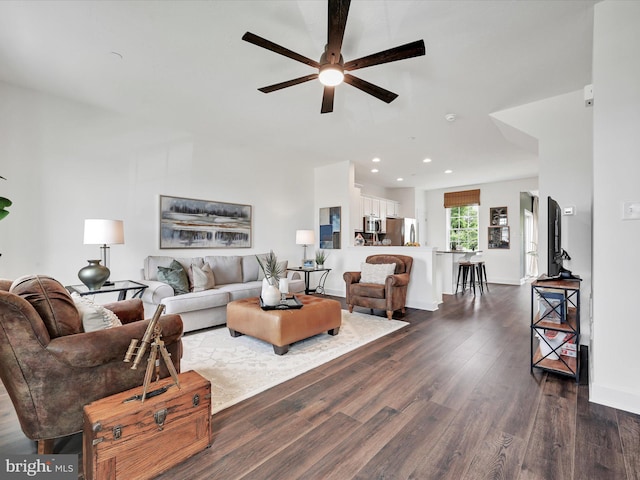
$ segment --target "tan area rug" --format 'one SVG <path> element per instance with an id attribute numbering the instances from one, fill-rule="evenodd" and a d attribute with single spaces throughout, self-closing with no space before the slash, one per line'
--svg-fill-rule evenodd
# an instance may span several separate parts
<path id="1" fill-rule="evenodd" d="M 278 384 L 295 377 L 318 366 L 403 327 L 409 323 L 355 312 L 350 314 L 348 311 L 342 310 L 342 325 L 338 335 L 332 336 L 324 333 L 296 343 L 291 346 L 287 354 L 279 356 L 274 353 L 272 345 L 248 336 L 231 337 L 226 326 L 185 335 L 183 339 L 184 352 L 181 364 L 181 371 L 194 370 L 212 382 L 212 413 L 217 412 Z"/>

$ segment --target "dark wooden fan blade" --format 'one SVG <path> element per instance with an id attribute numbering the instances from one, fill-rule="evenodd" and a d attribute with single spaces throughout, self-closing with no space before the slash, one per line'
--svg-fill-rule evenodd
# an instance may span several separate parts
<path id="1" fill-rule="evenodd" d="M 423 40 L 419 40 L 387 50 L 344 63 L 344 71 L 352 71 L 358 69 L 386 63 L 424 55 L 426 52 L 425 45 Z"/>
<path id="2" fill-rule="evenodd" d="M 349 84 L 381 100 L 386 103 L 390 103 L 398 97 L 398 95 L 390 91 L 383 89 L 383 88 L 349 74 L 345 74 L 344 78 L 344 82 Z"/>
<path id="3" fill-rule="evenodd" d="M 269 93 L 285 88 L 300 84 L 308 81 L 313 80 L 318 78 L 318 74 L 316 73 L 287 81 L 260 88 L 258 90 L 264 93 Z"/>
<path id="4" fill-rule="evenodd" d="M 322 102 L 321 113 L 329 113 L 333 112 L 333 103 L 334 99 L 335 87 L 329 86 L 325 86 L 324 89 L 323 98 Z"/>
<path id="5" fill-rule="evenodd" d="M 315 68 L 319 68 L 319 63 L 309 58 L 299 54 L 252 33 L 247 32 L 243 35 L 242 39 L 248 42 L 279 54 L 300 62 Z"/>
<path id="6" fill-rule="evenodd" d="M 341 49 L 350 5 L 350 0 L 329 0 L 328 5 L 328 22 L 327 51 L 326 58 L 332 65 L 340 62 Z"/>

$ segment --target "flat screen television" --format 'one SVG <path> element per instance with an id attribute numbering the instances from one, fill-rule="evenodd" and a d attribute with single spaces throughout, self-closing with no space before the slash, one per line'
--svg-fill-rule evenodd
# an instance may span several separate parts
<path id="1" fill-rule="evenodd" d="M 552 277 L 559 276 L 563 270 L 563 253 L 561 239 L 561 222 L 562 212 L 558 203 L 550 197 L 548 197 L 548 231 L 547 276 Z"/>

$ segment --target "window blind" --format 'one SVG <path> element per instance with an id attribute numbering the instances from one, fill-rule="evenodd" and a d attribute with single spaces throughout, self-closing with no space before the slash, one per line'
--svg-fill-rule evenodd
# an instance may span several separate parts
<path id="1" fill-rule="evenodd" d="M 480 205 L 480 189 L 476 189 L 474 190 L 461 191 L 444 193 L 444 207 L 446 208 L 466 206 L 475 205 Z"/>

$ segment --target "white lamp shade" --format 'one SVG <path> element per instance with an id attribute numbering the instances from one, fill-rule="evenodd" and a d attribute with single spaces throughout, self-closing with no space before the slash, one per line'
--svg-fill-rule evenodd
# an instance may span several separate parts
<path id="1" fill-rule="evenodd" d="M 296 244 L 301 245 L 312 245 L 315 243 L 314 230 L 296 230 Z"/>
<path id="2" fill-rule="evenodd" d="M 102 244 L 106 245 L 115 244 L 124 244 L 124 235 L 123 220 L 92 219 L 85 219 L 84 230 L 84 244 Z"/>

